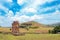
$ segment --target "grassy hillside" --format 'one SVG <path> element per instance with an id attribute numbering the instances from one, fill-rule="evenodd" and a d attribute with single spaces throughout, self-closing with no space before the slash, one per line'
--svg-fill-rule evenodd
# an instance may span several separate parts
<path id="1" fill-rule="evenodd" d="M 23 25 L 27 25 L 27 27 L 31 27 L 33 28 L 29 28 L 28 32 L 31 33 L 48 33 L 48 30 L 52 30 L 53 28 L 54 27 L 47 26 L 43 24 L 32 21 L 28 22 L 26 22 L 21 24 L 20 26 Z M 35 29 L 33 27 L 39 27 Z M 33 25 L 28 25 L 31 24 Z"/>
<path id="2" fill-rule="evenodd" d="M 32 27 L 36 26 L 37 27 L 48 27 L 43 24 L 37 22 L 31 21 L 28 22 L 22 23 L 19 25 L 21 26 L 21 24 L 27 24 L 31 24 Z M 29 26 L 30 25 L 28 25 L 28 26 Z"/>

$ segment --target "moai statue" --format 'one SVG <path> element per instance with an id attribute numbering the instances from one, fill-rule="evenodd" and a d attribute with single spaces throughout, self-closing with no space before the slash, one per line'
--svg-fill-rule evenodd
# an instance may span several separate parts
<path id="1" fill-rule="evenodd" d="M 14 21 L 12 24 L 12 34 L 17 35 L 19 35 L 19 22 L 18 21 Z"/>

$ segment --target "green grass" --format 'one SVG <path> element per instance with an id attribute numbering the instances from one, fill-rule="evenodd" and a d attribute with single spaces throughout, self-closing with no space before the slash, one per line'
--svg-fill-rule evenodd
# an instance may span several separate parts
<path id="1" fill-rule="evenodd" d="M 15 36 L 11 34 L 0 34 L 0 40 L 60 40 L 60 34 L 28 34 L 21 36 Z"/>

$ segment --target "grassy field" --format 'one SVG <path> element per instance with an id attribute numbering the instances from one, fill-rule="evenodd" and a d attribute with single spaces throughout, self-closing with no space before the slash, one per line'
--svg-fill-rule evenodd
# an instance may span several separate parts
<path id="1" fill-rule="evenodd" d="M 40 27 L 36 29 L 32 29 L 30 28 L 29 30 L 23 29 L 25 28 L 20 28 L 19 31 L 22 32 L 34 33 L 48 33 L 48 30 L 52 30 L 54 28 L 50 27 Z M 1 26 L 0 31 L 1 32 L 11 32 L 10 28 L 2 28 Z"/>
<path id="2" fill-rule="evenodd" d="M 47 33 L 48 33 L 48 30 L 52 30 L 54 28 L 48 27 L 40 27 L 36 29 L 32 29 L 30 28 L 29 30 L 23 29 L 25 28 L 21 28 L 18 30 L 22 33 L 27 32 L 29 32 L 24 35 L 16 36 L 15 36 L 11 34 L 8 34 L 0 33 L 0 40 L 60 40 L 60 34 L 28 34 L 31 33 L 37 33 L 35 32 L 39 33 L 37 32 L 41 33 L 39 32 L 44 33 L 42 32 Z M 0 32 L 11 32 L 10 28 L 0 28 Z"/>
<path id="3" fill-rule="evenodd" d="M 14 36 L 10 34 L 0 34 L 0 40 L 60 40 L 60 34 L 26 34 L 22 36 Z"/>

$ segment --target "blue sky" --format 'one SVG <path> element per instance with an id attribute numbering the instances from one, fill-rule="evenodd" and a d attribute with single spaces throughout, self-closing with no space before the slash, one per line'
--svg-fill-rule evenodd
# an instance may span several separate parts
<path id="1" fill-rule="evenodd" d="M 16 20 L 20 22 L 21 23 L 29 21 L 34 21 L 44 24 L 50 24 L 58 22 L 60 22 L 60 1 L 58 0 L 0 0 L 0 25 L 3 26 L 11 26 L 11 23 Z"/>

